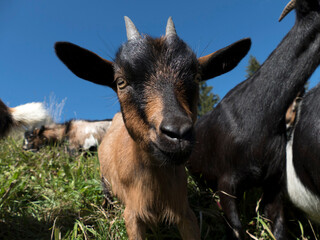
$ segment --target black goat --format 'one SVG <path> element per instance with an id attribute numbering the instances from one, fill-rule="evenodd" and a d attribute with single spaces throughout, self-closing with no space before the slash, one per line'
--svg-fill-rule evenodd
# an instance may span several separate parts
<path id="1" fill-rule="evenodd" d="M 251 77 L 234 88 L 226 95 L 213 111 L 203 117 L 196 123 L 195 130 L 197 143 L 188 164 L 190 172 L 198 178 L 202 178 L 212 189 L 217 190 L 220 197 L 221 205 L 227 220 L 233 231 L 229 231 L 233 238 L 244 239 L 244 235 L 239 216 L 237 204 L 238 199 L 242 197 L 243 192 L 253 187 L 262 187 L 264 192 L 263 202 L 266 216 L 273 222 L 273 234 L 278 240 L 286 238 L 283 213 L 282 198 L 286 151 L 286 134 L 285 113 L 299 91 L 320 63 L 320 0 L 297 0 L 295 4 L 296 14 L 296 21 L 294 26 L 257 72 Z"/>
<path id="2" fill-rule="evenodd" d="M 291 139 L 289 139 L 287 146 L 287 172 L 286 170 L 287 188 L 289 197 L 294 204 L 302 210 L 312 219 L 319 223 L 320 223 L 320 177 L 319 173 L 320 165 L 320 123 L 319 113 L 320 111 L 320 83 L 318 85 L 305 94 L 299 108 L 297 120 Z"/>

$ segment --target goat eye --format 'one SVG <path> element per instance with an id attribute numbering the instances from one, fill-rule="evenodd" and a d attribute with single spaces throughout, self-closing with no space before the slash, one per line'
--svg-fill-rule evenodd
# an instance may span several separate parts
<path id="1" fill-rule="evenodd" d="M 126 87 L 127 85 L 127 81 L 123 78 L 118 78 L 117 81 L 117 87 L 118 85 L 119 89 L 122 89 Z"/>
<path id="2" fill-rule="evenodd" d="M 195 78 L 195 82 L 198 83 L 202 80 L 202 78 L 200 74 L 198 74 L 200 73 L 196 74 Z"/>

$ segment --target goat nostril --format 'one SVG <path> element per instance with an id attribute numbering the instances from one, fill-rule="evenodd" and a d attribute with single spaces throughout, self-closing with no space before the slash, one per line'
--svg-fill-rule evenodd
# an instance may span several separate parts
<path id="1" fill-rule="evenodd" d="M 174 124 L 168 124 L 170 123 L 165 124 L 161 124 L 160 129 L 163 134 L 172 139 L 181 139 L 185 138 L 192 133 L 192 124 L 188 122 L 188 123 L 181 124 L 181 125 L 176 123 Z"/>
<path id="2" fill-rule="evenodd" d="M 173 127 L 175 126 L 169 125 L 162 125 L 160 128 L 161 132 L 165 135 L 171 138 L 175 138 L 178 139 L 179 137 L 179 132 L 178 130 Z"/>

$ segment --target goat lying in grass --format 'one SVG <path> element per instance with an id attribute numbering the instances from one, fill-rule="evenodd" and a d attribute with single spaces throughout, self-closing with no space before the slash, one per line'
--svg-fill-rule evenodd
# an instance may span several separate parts
<path id="1" fill-rule="evenodd" d="M 194 141 L 193 126 L 197 117 L 197 107 L 199 86 L 199 81 L 203 81 L 227 72 L 234 68 L 247 53 L 251 44 L 250 39 L 245 39 L 209 55 L 197 59 L 193 52 L 177 35 L 171 18 L 169 18 L 165 36 L 155 39 L 148 36 L 142 37 L 129 18 L 125 17 L 128 41 L 123 44 L 116 55 L 115 62 L 110 62 L 85 49 L 70 43 L 60 42 L 55 45 L 57 55 L 76 75 L 92 82 L 108 86 L 117 92 L 122 112 L 115 115 L 110 129 L 104 138 L 98 151 L 102 181 L 106 192 L 112 188 L 112 193 L 120 199 L 125 205 L 124 218 L 129 239 L 144 239 L 147 226 L 153 224 L 164 221 L 170 224 L 177 224 L 183 239 L 200 239 L 200 233 L 196 218 L 189 206 L 187 198 L 187 179 L 184 164 L 191 152 Z"/>
<path id="2" fill-rule="evenodd" d="M 97 147 L 101 142 L 105 134 L 108 130 L 111 125 L 112 121 L 110 120 L 93 121 L 81 120 L 71 120 L 61 124 L 54 124 L 42 126 L 41 128 L 25 132 L 24 150 L 34 151 L 38 151 L 42 147 L 46 145 L 53 144 L 59 144 L 66 141 L 68 142 L 68 150 L 72 152 L 82 150 L 97 151 Z"/>
<path id="3" fill-rule="evenodd" d="M 10 108 L 3 103 L 0 98 L 0 138 L 7 136 L 10 132 L 14 130 L 18 130 L 22 128 L 30 128 L 40 126 L 50 120 L 51 118 L 48 113 L 43 104 L 38 102 L 33 102 L 18 106 L 14 108 Z"/>
<path id="4" fill-rule="evenodd" d="M 221 101 L 213 111 L 198 120 L 195 128 L 196 136 L 196 145 L 189 161 L 189 170 L 195 176 L 205 181 L 212 190 L 217 190 L 220 197 L 220 202 L 230 228 L 230 238 L 241 239 L 245 238 L 238 211 L 238 199 L 242 198 L 243 192 L 254 187 L 262 187 L 264 192 L 262 204 L 264 208 L 266 217 L 271 220 L 275 239 L 286 239 L 286 234 L 284 220 L 282 197 L 284 183 L 287 134 L 285 120 L 286 111 L 308 79 L 320 63 L 320 0 L 296 0 L 296 23 L 278 46 L 254 75 L 231 90 Z M 291 1 L 284 13 L 293 5 Z"/>

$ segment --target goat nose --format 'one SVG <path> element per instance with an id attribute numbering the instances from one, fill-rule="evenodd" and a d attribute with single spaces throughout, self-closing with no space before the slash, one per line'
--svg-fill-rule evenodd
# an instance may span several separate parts
<path id="1" fill-rule="evenodd" d="M 167 137 L 171 139 L 185 139 L 190 137 L 188 136 L 191 136 L 193 124 L 191 123 L 193 122 L 188 119 L 187 120 L 177 119 L 174 118 L 172 119 L 163 120 L 160 126 L 160 129 L 162 133 L 163 134 Z"/>

